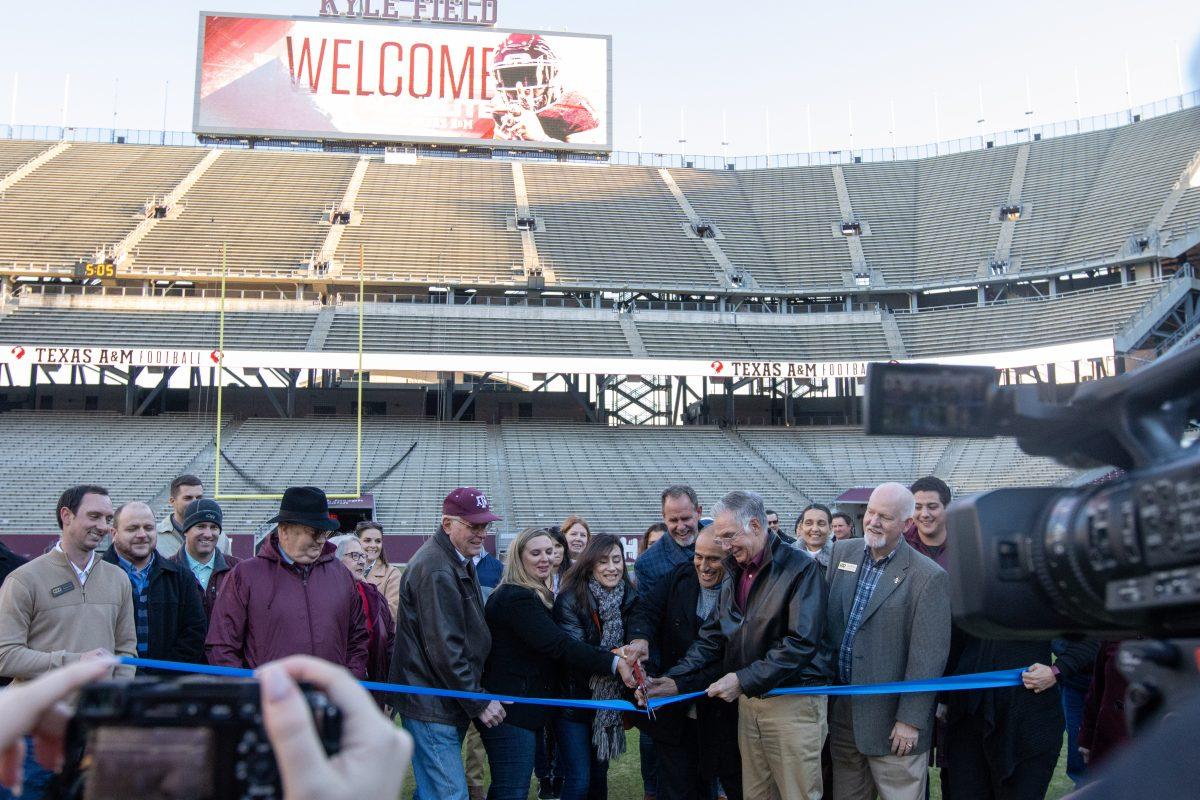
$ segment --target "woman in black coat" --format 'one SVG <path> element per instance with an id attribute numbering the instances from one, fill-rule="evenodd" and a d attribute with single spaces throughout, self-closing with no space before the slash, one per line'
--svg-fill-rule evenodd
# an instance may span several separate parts
<path id="1" fill-rule="evenodd" d="M 484 613 L 492 636 L 492 646 L 484 668 L 483 687 L 491 693 L 525 697 L 555 697 L 559 662 L 580 675 L 610 677 L 616 672 L 627 686 L 635 684 L 630 666 L 607 649 L 571 637 L 555 623 L 551 611 L 553 597 L 545 582 L 552 568 L 552 554 L 555 544 L 546 530 L 533 528 L 522 531 L 510 546 L 501 582 L 489 597 Z M 550 706 L 514 704 L 507 706 L 504 722 L 493 728 L 479 728 L 492 772 L 488 800 L 526 800 L 533 771 L 536 742 L 552 711 Z"/>
<path id="2" fill-rule="evenodd" d="M 1090 641 L 1072 642 L 1053 662 L 1050 641 L 983 640 L 964 634 L 960 653 L 948 674 L 966 674 L 1024 667 L 1023 686 L 1000 689 L 949 692 L 946 724 L 945 767 L 943 774 L 943 797 L 949 800 L 1041 800 L 1046 794 L 1063 745 L 1064 718 L 1058 685 L 1059 678 L 1089 670 L 1099 645 Z"/>
<path id="3" fill-rule="evenodd" d="M 571 638 L 606 651 L 621 648 L 628 639 L 629 623 L 635 608 L 635 592 L 626 571 L 622 542 L 617 536 L 596 533 L 590 537 L 586 546 L 565 576 L 554 606 L 554 620 Z M 594 712 L 586 709 L 564 709 L 557 717 L 555 724 L 563 782 L 560 800 L 602 800 L 607 797 L 607 774 L 609 761 L 623 753 L 625 743 L 621 712 L 607 711 Z M 568 666 L 562 672 L 561 696 L 576 699 L 607 700 L 626 696 L 621 686 L 611 678 L 591 675 Z"/>

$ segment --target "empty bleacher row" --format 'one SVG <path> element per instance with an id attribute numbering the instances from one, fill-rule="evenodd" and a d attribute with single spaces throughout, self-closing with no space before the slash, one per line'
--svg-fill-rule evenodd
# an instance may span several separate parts
<path id="1" fill-rule="evenodd" d="M 156 221 L 122 267 L 129 275 L 217 275 L 224 244 L 232 274 L 301 278 L 331 232 L 326 211 L 340 204 L 359 162 L 355 155 L 224 150 L 183 194 L 177 213 Z M 335 253 L 345 279 L 357 276 L 360 251 L 369 280 L 419 284 L 523 285 L 521 237 L 514 224 L 517 204 L 512 163 L 421 158 L 415 165 L 387 164 L 375 156 L 367 167 L 355 204 L 357 218 L 346 230 Z M 1026 272 L 1121 256 L 1154 219 L 1184 167 L 1200 147 L 1200 109 L 1190 109 L 1119 128 L 1030 143 L 1010 255 L 1013 271 Z M 530 162 L 522 165 L 530 212 L 540 224 L 531 239 L 558 284 L 578 287 L 719 289 L 721 268 L 711 252 L 689 230 L 688 220 L 656 169 L 637 166 Z M 865 264 L 888 288 L 974 280 L 997 247 L 1001 225 L 993 220 L 1013 184 L 1018 145 L 903 162 L 848 164 L 841 168 L 854 218 L 862 223 Z M 71 264 L 121 240 L 138 225 L 145 200 L 169 193 L 208 152 L 201 149 L 74 143 L 10 187 L 0 199 L 0 264 Z M 718 230 L 717 246 L 765 290 L 794 292 L 842 288 L 852 267 L 850 249 L 837 229 L 843 215 L 831 166 L 734 171 L 669 170 L 698 215 Z M 1167 242 L 1200 225 L 1200 189 L 1188 188 L 1163 228 Z M 47 149 L 45 142 L 0 141 L 0 176 Z"/>
<path id="2" fill-rule="evenodd" d="M 895 318 L 909 356 L 916 358 L 955 354 L 997 351 L 1112 337 L 1130 317 L 1160 288 L 1161 284 L 1148 282 L 1067 293 L 1057 297 L 1029 298 L 983 306 L 968 306 L 926 310 L 914 313 L 895 312 Z"/>
<path id="3" fill-rule="evenodd" d="M 525 527 L 557 524 L 570 513 L 583 513 L 597 531 L 636 535 L 657 519 L 660 489 L 673 482 L 691 483 L 707 508 L 732 488 L 757 490 L 788 524 L 811 501 L 833 502 L 844 490 L 933 473 L 945 478 L 958 493 L 1029 483 L 1065 483 L 1077 474 L 1045 459 L 1023 455 L 1010 440 L 957 440 L 866 437 L 854 428 L 611 427 L 551 422 L 439 423 L 424 420 L 365 418 L 362 467 L 363 491 L 374 495 L 377 514 L 389 533 L 429 533 L 437 523 L 442 496 L 457 485 L 474 485 L 489 493 L 506 518 L 498 532 L 514 533 Z M 111 489 L 116 504 L 140 498 L 164 509 L 168 480 L 186 468 L 196 473 L 214 490 L 213 415 L 169 415 L 135 419 L 104 413 L 8 412 L 0 414 L 0 444 L 8 455 L 0 469 L 6 492 L 0 494 L 0 535 L 55 533 L 53 505 L 62 488 L 77 482 L 97 482 Z M 228 422 L 224 432 L 220 490 L 223 495 L 273 494 L 292 484 L 316 484 L 337 495 L 356 492 L 355 420 L 349 418 L 251 419 Z M 228 532 L 251 534 L 273 515 L 278 502 L 267 499 L 231 499 L 224 502 Z"/>
<path id="4" fill-rule="evenodd" d="M 876 360 L 897 357 L 889 343 L 880 312 L 826 312 L 801 315 L 725 314 L 640 311 L 630 315 L 644 354 L 636 350 L 613 311 L 514 307 L 447 307 L 367 303 L 364 324 L 363 349 L 370 352 L 495 354 L 626 358 L 638 356 L 667 359 L 711 358 L 810 361 Z M 1112 337 L 1161 286 L 1161 282 L 1148 281 L 1059 294 L 1055 297 L 1016 299 L 991 304 L 892 312 L 907 356 L 911 358 L 1006 351 Z M 25 345 L 67 345 L 173 347 L 203 349 L 217 346 L 220 321 L 218 311 L 158 310 L 155 298 L 145 298 L 140 311 L 129 308 L 137 298 L 125 298 L 119 311 L 53 305 L 54 296 L 32 296 L 27 306 L 19 297 L 0 309 L 0 342 Z M 224 345 L 228 349 L 357 351 L 359 308 L 352 302 L 339 307 L 310 306 L 275 310 L 272 301 L 261 301 L 258 309 L 226 312 Z M 332 316 L 327 332 L 314 345 L 314 331 L 322 308 Z"/>

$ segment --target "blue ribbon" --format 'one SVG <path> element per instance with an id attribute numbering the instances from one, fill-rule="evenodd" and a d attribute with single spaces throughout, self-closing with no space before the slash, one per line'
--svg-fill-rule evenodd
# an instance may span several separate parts
<path id="1" fill-rule="evenodd" d="M 843 696 L 917 693 L 1005 688 L 1021 685 L 1024 668 L 1013 669 L 912 681 L 834 686 L 809 686 L 774 689 L 766 696 L 811 695 Z M 560 698 L 523 697 L 486 693 L 480 693 L 360 680 L 361 685 L 369 691 L 471 700 L 596 710 L 610 710 L 645 713 L 670 705 L 704 696 L 704 690 L 669 697 L 650 699 L 646 709 L 624 700 L 584 700 Z M 120 664 L 136 667 L 225 677 L 254 678 L 254 671 L 249 669 L 127 657 L 120 657 Z"/>

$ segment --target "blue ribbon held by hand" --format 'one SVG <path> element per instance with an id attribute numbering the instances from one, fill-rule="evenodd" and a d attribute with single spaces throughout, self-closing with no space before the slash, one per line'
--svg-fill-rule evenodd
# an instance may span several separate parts
<path id="1" fill-rule="evenodd" d="M 832 686 L 809 686 L 774 689 L 766 696 L 809 695 L 846 696 L 918 693 L 1005 688 L 1022 685 L 1021 676 L 1025 670 L 1021 668 L 902 682 Z M 498 701 L 503 703 L 644 713 L 704 696 L 705 692 L 701 691 L 660 698 L 652 698 L 645 709 L 624 700 L 586 700 L 563 698 L 522 697 L 487 693 L 480 693 L 370 681 L 359 681 L 366 690 L 376 692 L 473 700 L 481 702 Z M 254 671 L 249 669 L 128 657 L 121 657 L 119 663 L 134 667 L 222 677 L 254 678 Z"/>

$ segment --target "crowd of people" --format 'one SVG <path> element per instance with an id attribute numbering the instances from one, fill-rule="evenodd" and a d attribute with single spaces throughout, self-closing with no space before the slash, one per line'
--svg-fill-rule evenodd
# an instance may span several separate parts
<path id="1" fill-rule="evenodd" d="M 1123 687 L 1110 643 L 1083 641 L 1012 642 L 980 639 L 954 626 L 950 613 L 947 514 L 951 489 L 937 477 L 880 485 L 870 494 L 858 534 L 855 516 L 816 503 L 802 509 L 789 530 L 753 491 L 730 491 L 705 516 L 698 497 L 687 485 L 670 485 L 661 494 L 660 517 L 642 535 L 631 571 L 621 537 L 595 531 L 578 515 L 550 528 L 524 528 L 509 544 L 503 562 L 486 550 L 490 526 L 499 519 L 484 492 L 465 486 L 447 494 L 434 531 L 402 570 L 387 561 L 382 525 L 371 520 L 342 535 L 321 489 L 296 486 L 285 491 L 271 531 L 252 558 L 232 557 L 222 511 L 194 475 L 171 483 L 171 513 L 160 522 L 144 501 L 114 505 L 105 487 L 85 484 L 64 491 L 54 511 L 62 536 L 51 551 L 27 563 L 0 544 L 0 677 L 22 684 L 73 662 L 103 662 L 96 672 L 131 678 L 135 669 L 112 660 L 115 655 L 256 669 L 298 655 L 342 666 L 358 678 L 447 691 L 375 695 L 375 704 L 410 733 L 417 800 L 525 800 L 535 779 L 542 799 L 591 800 L 607 797 L 609 765 L 626 754 L 627 728 L 640 728 L 638 754 L 645 797 L 660 800 L 920 799 L 927 797 L 929 766 L 938 766 L 944 798 L 1044 798 L 1068 731 L 1068 774 L 1075 781 L 1124 742 Z M 1024 668 L 1022 686 L 1008 689 L 828 696 L 818 692 L 769 694 L 778 689 L 925 680 L 1016 667 Z M 23 798 L 40 797 L 51 774 L 26 746 L 21 768 L 0 770 L 0 784 L 23 776 Z M 694 694 L 649 714 L 624 713 L 605 701 L 649 699 Z M 559 698 L 558 704 L 505 703 L 470 696 L 479 693 L 521 698 Z M 385 763 L 362 763 L 360 770 L 390 769 Z"/>

